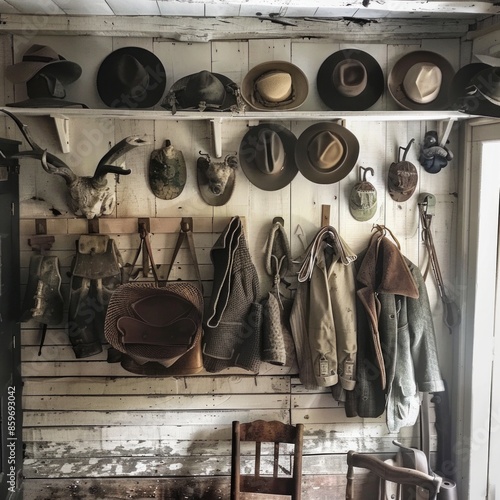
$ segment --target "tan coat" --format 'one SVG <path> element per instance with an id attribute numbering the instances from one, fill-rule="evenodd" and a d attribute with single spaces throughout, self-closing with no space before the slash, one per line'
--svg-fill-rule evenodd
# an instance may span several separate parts
<path id="1" fill-rule="evenodd" d="M 342 389 L 353 390 L 355 385 L 356 361 L 356 323 L 354 266 L 343 264 L 338 254 L 329 255 L 332 251 L 330 246 L 323 242 L 314 264 L 310 280 L 299 282 L 290 318 L 291 326 L 296 348 L 301 382 L 307 389 L 339 385 Z"/>

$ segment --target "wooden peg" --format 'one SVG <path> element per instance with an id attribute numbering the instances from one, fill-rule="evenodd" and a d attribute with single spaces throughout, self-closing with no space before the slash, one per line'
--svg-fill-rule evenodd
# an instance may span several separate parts
<path id="1" fill-rule="evenodd" d="M 321 212 L 321 226 L 329 226 L 330 224 L 330 214 L 331 206 L 329 205 L 322 205 Z"/>

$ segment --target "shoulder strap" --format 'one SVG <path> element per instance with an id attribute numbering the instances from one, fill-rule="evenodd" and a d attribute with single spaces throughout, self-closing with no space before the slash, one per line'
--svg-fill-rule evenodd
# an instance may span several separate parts
<path id="1" fill-rule="evenodd" d="M 196 276 L 201 291 L 203 291 L 203 287 L 194 244 L 192 228 L 193 228 L 193 219 L 190 217 L 183 217 L 181 221 L 181 227 L 167 273 L 166 280 L 168 280 L 177 255 L 184 241 L 187 240 L 189 252 L 190 250 L 191 259 L 194 265 Z"/>

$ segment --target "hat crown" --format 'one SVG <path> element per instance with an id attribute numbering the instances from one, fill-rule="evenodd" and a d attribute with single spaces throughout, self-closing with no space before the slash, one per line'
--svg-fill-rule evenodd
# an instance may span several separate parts
<path id="1" fill-rule="evenodd" d="M 413 193 L 416 187 L 418 180 L 418 174 L 415 166 L 410 161 L 403 161 L 391 164 L 389 169 L 388 182 L 391 196 L 396 195 L 397 201 L 406 201 Z"/>
<path id="2" fill-rule="evenodd" d="M 280 136 L 275 131 L 268 129 L 264 129 L 259 132 L 258 137 L 258 141 L 256 147 L 256 152 L 255 163 L 259 170 L 264 173 L 270 175 L 274 175 L 279 172 L 284 168 L 286 154 Z"/>
<path id="3" fill-rule="evenodd" d="M 119 54 L 121 55 L 112 62 L 112 67 L 116 72 L 116 76 L 118 81 L 123 87 L 132 88 L 139 86 L 143 88 L 147 86 L 149 79 L 148 73 L 142 64 L 133 56 L 129 54 Z"/>
<path id="4" fill-rule="evenodd" d="M 472 78 L 471 83 L 476 86 L 480 93 L 484 95 L 487 99 L 495 104 L 500 104 L 500 68 L 496 67 L 490 67 L 480 72 Z"/>
<path id="5" fill-rule="evenodd" d="M 25 62 L 51 62 L 61 60 L 65 60 L 50 47 L 44 45 L 34 44 L 26 50 L 23 56 L 22 60 Z"/>
<path id="6" fill-rule="evenodd" d="M 345 59 L 337 64 L 332 75 L 333 84 L 341 94 L 347 97 L 354 97 L 359 95 L 365 90 L 368 81 L 366 68 L 361 61 L 353 59 Z"/>
<path id="7" fill-rule="evenodd" d="M 262 74 L 255 82 L 256 89 L 262 97 L 267 101 L 275 103 L 281 102 L 289 98 L 292 93 L 292 76 L 287 72 L 278 70 L 274 70 Z"/>
<path id="8" fill-rule="evenodd" d="M 220 104 L 224 101 L 225 95 L 225 89 L 223 83 L 212 73 L 206 70 L 203 70 L 190 76 L 185 88 L 185 92 L 198 102 L 204 101 L 213 104 Z"/>
<path id="9" fill-rule="evenodd" d="M 322 171 L 334 169 L 341 162 L 345 152 L 343 143 L 338 139 L 339 138 L 328 129 L 317 134 L 310 142 L 308 146 L 308 155 L 313 166 Z"/>
<path id="10" fill-rule="evenodd" d="M 421 104 L 426 104 L 431 102 L 436 99 L 440 91 L 442 82 L 442 73 L 439 67 L 433 63 L 419 62 L 409 68 L 403 80 L 403 87 L 406 94 L 411 101 Z"/>

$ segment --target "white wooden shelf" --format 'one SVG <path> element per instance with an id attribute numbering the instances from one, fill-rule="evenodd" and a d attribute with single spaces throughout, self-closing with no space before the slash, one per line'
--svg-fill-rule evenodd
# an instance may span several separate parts
<path id="1" fill-rule="evenodd" d="M 256 124 L 261 121 L 324 121 L 341 120 L 345 123 L 352 121 L 436 121 L 440 122 L 440 128 L 444 128 L 449 132 L 454 122 L 458 120 L 465 120 L 476 117 L 457 111 L 410 111 L 406 110 L 388 111 L 275 111 L 263 112 L 247 111 L 239 113 L 221 112 L 180 111 L 174 114 L 167 110 L 145 110 L 123 109 L 43 108 L 32 108 L 0 107 L 19 117 L 49 117 L 53 119 L 56 127 L 63 153 L 70 153 L 69 120 L 79 118 L 138 120 L 166 120 L 175 121 L 204 120 L 210 123 L 212 127 L 215 157 L 220 158 L 222 154 L 222 147 L 221 140 L 223 123 L 234 121 L 246 121 L 250 124 Z"/>

